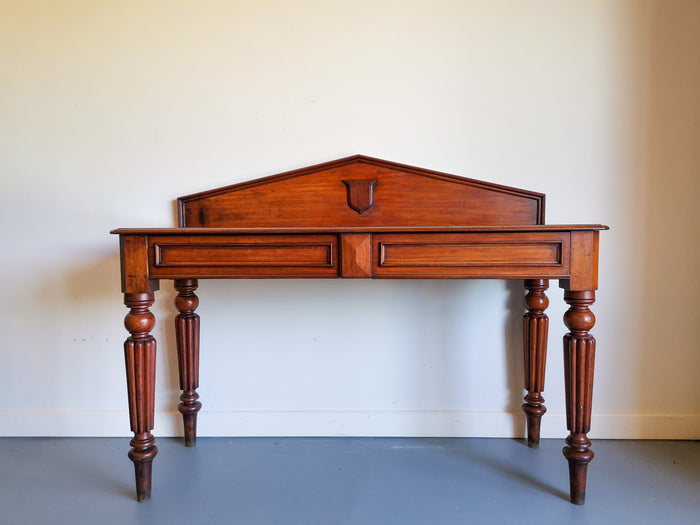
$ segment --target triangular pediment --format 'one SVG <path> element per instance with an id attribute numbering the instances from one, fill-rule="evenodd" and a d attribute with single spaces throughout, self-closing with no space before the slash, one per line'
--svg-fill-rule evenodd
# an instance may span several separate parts
<path id="1" fill-rule="evenodd" d="M 544 194 L 538 193 L 363 156 L 350 157 L 178 198 L 179 227 L 223 227 L 236 228 L 428 226 L 519 225 L 544 224 Z"/>

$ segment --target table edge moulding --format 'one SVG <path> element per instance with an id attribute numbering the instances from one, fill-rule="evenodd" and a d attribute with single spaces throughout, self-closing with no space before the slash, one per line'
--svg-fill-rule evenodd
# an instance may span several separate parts
<path id="1" fill-rule="evenodd" d="M 156 321 L 150 310 L 161 279 L 174 279 L 176 316 L 175 323 L 181 394 L 178 409 L 183 415 L 186 446 L 195 446 L 197 413 L 202 406 L 197 392 L 199 361 L 198 279 L 277 278 L 519 279 L 524 281 L 524 411 L 526 419 L 528 446 L 535 448 L 539 445 L 540 421 L 546 410 L 543 397 L 548 327 L 548 279 L 557 279 L 569 307 L 563 318 L 569 331 L 564 337 L 564 366 L 568 436 L 563 451 L 569 465 L 571 502 L 584 504 L 587 467 L 593 456 L 587 434 L 590 427 L 595 338 L 589 333 L 596 320 L 590 309 L 598 284 L 598 238 L 602 225 L 544 225 L 545 195 L 359 155 L 178 198 L 178 228 L 123 229 L 111 231 L 120 238 L 121 284 L 128 309 L 124 324 L 130 335 L 124 344 L 131 429 L 134 434 L 129 455 L 135 466 L 137 501 L 150 500 L 152 463 L 158 451 L 153 437 L 156 341 L 151 332 Z"/>

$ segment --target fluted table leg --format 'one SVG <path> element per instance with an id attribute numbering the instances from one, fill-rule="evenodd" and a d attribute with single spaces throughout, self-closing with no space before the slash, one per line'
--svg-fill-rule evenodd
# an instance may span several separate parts
<path id="1" fill-rule="evenodd" d="M 183 416 L 185 442 L 185 446 L 196 446 L 196 432 L 197 414 L 202 405 L 198 400 L 199 396 L 197 392 L 199 371 L 199 316 L 195 313 L 199 300 L 195 293 L 199 282 L 195 279 L 176 279 L 174 285 L 178 294 L 175 300 L 175 305 L 179 313 L 176 317 L 176 331 L 181 394 L 178 409 Z"/>
<path id="2" fill-rule="evenodd" d="M 550 302 L 545 294 L 550 281 L 543 279 L 525 280 L 525 286 L 528 292 L 524 299 L 524 304 L 527 310 L 524 316 L 524 359 L 525 387 L 527 391 L 522 408 L 526 416 L 527 424 L 527 438 L 528 446 L 532 448 L 538 448 L 540 439 L 540 425 L 541 419 L 546 410 L 544 399 L 541 394 L 544 388 L 549 318 L 544 312 Z"/>
<path id="3" fill-rule="evenodd" d="M 151 431 L 154 425 L 155 377 L 156 341 L 150 333 L 155 324 L 155 319 L 149 308 L 154 302 L 154 293 L 126 293 L 124 302 L 131 309 L 125 318 L 125 326 L 131 335 L 124 344 L 131 429 L 134 434 L 128 456 L 134 462 L 137 494 L 137 500 L 141 502 L 149 500 L 151 496 L 151 484 L 152 462 L 158 451 Z"/>
<path id="4" fill-rule="evenodd" d="M 587 467 L 595 455 L 590 448 L 591 443 L 587 436 L 590 429 L 594 364 L 596 340 L 588 333 L 595 323 L 595 318 L 589 307 L 595 300 L 594 290 L 584 291 L 573 291 L 565 290 L 564 299 L 570 306 L 564 317 L 564 321 L 570 332 L 564 336 L 564 358 L 567 425 L 569 432 L 563 452 L 569 464 L 571 502 L 575 504 L 583 504 L 585 500 Z"/>

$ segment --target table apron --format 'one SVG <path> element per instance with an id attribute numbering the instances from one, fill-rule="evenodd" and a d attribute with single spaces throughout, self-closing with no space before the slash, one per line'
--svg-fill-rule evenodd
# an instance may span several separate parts
<path id="1" fill-rule="evenodd" d="M 150 279 L 207 278 L 330 278 L 356 276 L 382 278 L 567 278 L 570 272 L 571 236 L 569 232 L 513 232 L 499 233 L 413 233 L 365 234 L 367 242 L 359 242 L 355 233 L 353 243 L 344 242 L 344 234 L 187 235 L 148 236 L 148 266 Z M 365 266 L 364 271 L 343 272 L 352 258 L 355 269 L 360 264 Z"/>

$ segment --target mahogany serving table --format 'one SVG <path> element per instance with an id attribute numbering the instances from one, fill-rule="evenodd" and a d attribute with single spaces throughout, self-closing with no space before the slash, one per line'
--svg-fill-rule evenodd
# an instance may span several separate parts
<path id="1" fill-rule="evenodd" d="M 587 466 L 594 456 L 587 435 L 590 426 L 595 340 L 589 332 L 596 320 L 588 307 L 594 302 L 598 269 L 598 238 L 602 225 L 544 225 L 544 194 L 517 189 L 361 156 L 344 159 L 179 198 L 179 228 L 113 230 L 120 237 L 122 289 L 128 309 L 124 324 L 131 335 L 124 344 L 131 428 L 134 433 L 129 456 L 135 465 L 137 500 L 150 499 L 152 462 L 157 453 L 153 434 L 156 342 L 151 333 L 156 320 L 150 310 L 160 279 L 173 279 L 179 295 L 175 298 L 177 346 L 182 394 L 178 409 L 183 414 L 186 446 L 195 446 L 197 413 L 202 406 L 198 399 L 199 317 L 195 312 L 199 301 L 195 293 L 200 278 L 479 278 L 524 280 L 524 307 L 525 412 L 528 445 L 538 447 L 541 421 L 545 409 L 543 396 L 548 325 L 546 288 L 550 279 L 558 279 L 569 307 L 563 318 L 569 332 L 564 337 L 567 427 L 569 432 L 563 452 L 569 464 L 571 502 L 584 504 Z"/>

